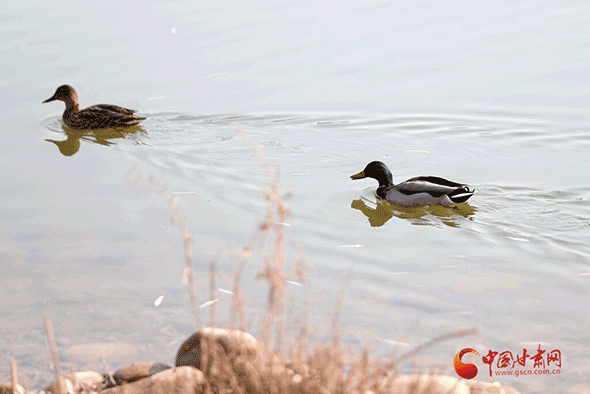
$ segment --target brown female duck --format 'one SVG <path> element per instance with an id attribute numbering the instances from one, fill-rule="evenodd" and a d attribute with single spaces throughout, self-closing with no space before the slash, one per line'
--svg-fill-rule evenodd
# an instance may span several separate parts
<path id="1" fill-rule="evenodd" d="M 45 103 L 57 100 L 63 101 L 66 107 L 62 117 L 64 122 L 68 127 L 79 130 L 127 127 L 133 126 L 138 124 L 146 118 L 137 116 L 133 110 L 113 105 L 104 104 L 94 105 L 84 109 L 80 110 L 78 96 L 76 91 L 71 85 L 61 85 L 56 91 L 53 96 L 42 102 Z"/>

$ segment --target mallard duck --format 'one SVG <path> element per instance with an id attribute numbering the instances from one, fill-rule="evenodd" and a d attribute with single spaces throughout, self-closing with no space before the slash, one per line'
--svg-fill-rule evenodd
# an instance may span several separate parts
<path id="1" fill-rule="evenodd" d="M 394 185 L 393 180 L 393 175 L 385 164 L 379 161 L 373 161 L 366 166 L 364 170 L 351 176 L 351 179 L 373 178 L 380 182 L 376 192 L 377 196 L 394 204 L 407 207 L 412 206 L 419 206 L 440 204 L 445 206 L 466 201 L 472 196 L 475 190 L 471 189 L 466 185 L 450 181 L 441 177 L 431 176 L 421 176 L 412 178 L 404 182 Z"/>
<path id="2" fill-rule="evenodd" d="M 128 127 L 136 125 L 146 118 L 136 116 L 135 111 L 114 105 L 102 104 L 96 105 L 80 110 L 78 96 L 76 90 L 70 85 L 59 86 L 53 96 L 42 102 L 45 103 L 57 100 L 63 101 L 66 107 L 62 118 L 65 124 L 70 128 L 79 130 Z"/>

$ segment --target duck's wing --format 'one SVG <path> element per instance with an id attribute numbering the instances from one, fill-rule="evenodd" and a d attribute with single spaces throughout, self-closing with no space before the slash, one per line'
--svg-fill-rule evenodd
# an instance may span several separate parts
<path id="1" fill-rule="evenodd" d="M 74 116 L 83 129 L 97 129 L 104 128 L 127 127 L 136 125 L 145 119 L 134 114 L 132 110 L 127 110 L 121 107 L 109 105 L 95 105 L 82 110 Z M 127 111 L 128 112 L 112 111 L 111 108 L 119 108 Z"/>
<path id="2" fill-rule="evenodd" d="M 467 193 L 470 197 L 474 192 L 466 185 L 451 181 L 440 177 L 432 176 L 419 176 L 408 180 L 392 187 L 396 190 L 404 194 L 409 195 L 420 193 L 427 193 L 435 197 L 440 197 L 443 195 L 455 196 L 455 195 Z"/>
<path id="3" fill-rule="evenodd" d="M 97 108 L 107 110 L 112 112 L 130 115 L 135 114 L 136 110 L 126 108 L 114 105 L 106 104 L 99 104 L 89 107 L 90 108 Z"/>

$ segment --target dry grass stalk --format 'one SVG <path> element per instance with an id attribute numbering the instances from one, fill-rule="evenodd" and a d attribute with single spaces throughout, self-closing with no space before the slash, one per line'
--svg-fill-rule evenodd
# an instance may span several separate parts
<path id="1" fill-rule="evenodd" d="M 335 308 L 332 321 L 333 335 L 333 345 L 336 350 L 338 350 L 340 346 L 339 342 L 340 336 L 339 318 L 345 291 L 346 289 L 351 275 L 349 270 L 344 277 L 339 290 Z"/>
<path id="2" fill-rule="evenodd" d="M 277 330 L 277 346 L 279 355 L 284 356 L 284 327 L 285 315 L 284 311 L 285 307 L 285 282 L 284 229 L 283 223 L 288 219 L 289 213 L 285 206 L 284 202 L 280 196 L 278 184 L 279 184 L 278 174 L 277 172 L 275 181 L 273 183 L 273 190 L 269 200 L 277 206 L 277 212 L 278 220 L 276 224 L 276 241 L 274 261 L 274 266 L 276 270 L 276 276 L 273 278 L 277 293 L 278 313 Z"/>
<path id="3" fill-rule="evenodd" d="M 310 291 L 310 286 L 308 281 L 305 288 L 304 303 L 304 309 L 303 316 L 301 324 L 301 329 L 297 344 L 295 356 L 299 359 L 303 357 L 305 354 L 304 352 L 308 345 L 307 340 L 309 328 L 308 326 L 309 322 L 309 309 L 310 301 L 309 303 Z"/>
<path id="4" fill-rule="evenodd" d="M 239 128 L 231 125 L 249 144 L 256 154 L 260 162 L 266 169 L 271 180 L 271 188 L 265 191 L 265 196 L 270 205 L 265 219 L 258 228 L 262 231 L 274 228 L 276 232 L 274 253 L 272 264 L 266 258 L 264 271 L 258 274 L 256 278 L 268 280 L 270 286 L 267 301 L 267 315 L 265 320 L 264 329 L 265 352 L 267 357 L 275 352 L 272 338 L 275 331 L 274 322 L 275 316 L 277 321 L 276 334 L 276 352 L 279 356 L 284 357 L 284 327 L 285 293 L 286 281 L 284 247 L 285 240 L 284 235 L 284 224 L 290 216 L 290 211 L 286 208 L 285 200 L 280 193 L 278 171 L 271 165 L 262 148 Z"/>
<path id="5" fill-rule="evenodd" d="M 188 231 L 187 225 L 179 206 L 179 200 L 178 196 L 174 196 L 167 193 L 164 186 L 160 186 L 142 181 L 138 176 L 132 179 L 131 174 L 135 171 L 137 166 L 134 166 L 131 170 L 124 175 L 125 179 L 143 188 L 161 195 L 168 204 L 173 213 L 173 221 L 179 226 L 184 243 L 185 259 L 186 262 L 185 273 L 187 281 L 187 289 L 198 328 L 203 328 L 199 305 L 197 301 L 193 270 L 192 268 L 193 264 L 192 242 L 193 240 Z M 150 176 L 150 180 L 153 180 L 153 176 Z"/>
<path id="6" fill-rule="evenodd" d="M 477 327 L 472 327 L 474 328 L 465 329 L 451 332 L 434 338 L 412 349 L 407 352 L 396 358 L 395 363 L 399 364 L 405 361 L 427 348 L 448 340 L 478 334 L 481 330 Z"/>
<path id="7" fill-rule="evenodd" d="M 211 258 L 210 265 L 209 275 L 210 285 L 210 301 L 212 302 L 210 310 L 210 326 L 214 328 L 216 327 L 216 323 L 215 319 L 216 313 L 216 302 L 214 302 L 216 299 L 216 284 L 215 280 L 216 270 L 216 263 L 217 257 Z"/>
<path id="8" fill-rule="evenodd" d="M 9 363 L 10 363 L 11 373 L 11 382 L 13 394 L 17 394 L 18 392 L 18 385 L 17 370 L 17 366 L 16 361 L 12 358 L 10 358 Z"/>
<path id="9" fill-rule="evenodd" d="M 61 365 L 57 348 L 53 329 L 51 321 L 46 313 L 43 317 L 45 326 L 48 343 L 50 350 L 55 373 L 56 377 L 56 382 L 57 394 L 66 394 L 65 382 L 62 374 Z"/>
<path id="10" fill-rule="evenodd" d="M 232 327 L 235 327 L 235 316 L 237 316 L 239 321 L 238 328 L 243 331 L 246 331 L 245 315 L 244 310 L 244 302 L 243 297 L 241 292 L 240 283 L 243 268 L 249 257 L 249 252 L 247 255 L 242 249 L 242 262 L 238 267 L 234 261 L 232 265 L 233 269 L 233 278 L 232 289 L 233 295 L 231 317 Z"/>

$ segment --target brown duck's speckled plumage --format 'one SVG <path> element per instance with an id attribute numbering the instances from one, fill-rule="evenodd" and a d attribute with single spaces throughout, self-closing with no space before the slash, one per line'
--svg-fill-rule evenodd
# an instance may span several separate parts
<path id="1" fill-rule="evenodd" d="M 76 91 L 71 85 L 63 85 L 58 88 L 53 96 L 42 103 L 45 103 L 56 100 L 64 101 L 66 107 L 63 116 L 63 121 L 68 127 L 79 130 L 108 128 L 127 127 L 133 126 L 138 124 L 146 118 L 137 116 L 134 110 L 121 107 L 115 105 L 103 104 L 96 105 L 80 110 L 78 96 Z"/>

